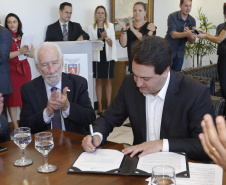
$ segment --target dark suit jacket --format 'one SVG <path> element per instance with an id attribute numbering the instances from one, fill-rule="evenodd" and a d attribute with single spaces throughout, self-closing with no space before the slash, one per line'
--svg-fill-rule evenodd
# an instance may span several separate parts
<path id="1" fill-rule="evenodd" d="M 187 152 L 189 159 L 203 159 L 208 156 L 204 152 L 198 137 L 198 134 L 202 132 L 201 124 L 200 123 L 204 115 L 208 113 L 212 114 L 212 109 L 209 89 L 200 83 L 189 77 L 175 73 L 171 70 L 170 80 L 165 99 L 162 116 L 160 139 L 168 139 L 169 143 L 169 151 L 176 152 Z M 129 117 L 134 137 L 134 144 L 139 144 L 146 141 L 146 120 L 145 97 L 136 86 L 133 78 L 133 74 L 126 76 L 115 99 L 110 106 L 104 113 L 103 115 L 94 122 L 94 131 L 99 132 L 103 134 L 103 143 L 115 126 L 121 126 L 127 117 Z"/>
<path id="2" fill-rule="evenodd" d="M 10 94 L 13 92 L 11 84 L 10 69 L 9 61 L 9 57 L 10 51 L 12 47 L 12 36 L 9 30 L 1 26 L 0 27 L 0 93 L 5 94 Z"/>
<path id="3" fill-rule="evenodd" d="M 77 23 L 69 21 L 68 29 L 68 41 L 75 41 L 82 35 L 84 40 L 89 40 L 89 35 L 84 31 L 79 23 Z M 60 26 L 59 19 L 58 21 L 48 26 L 47 28 L 45 41 L 63 41 L 63 37 L 62 30 Z"/>
<path id="4" fill-rule="evenodd" d="M 0 144 L 1 142 L 10 141 L 10 135 L 8 127 L 8 121 L 4 115 L 3 112 L 0 116 Z"/>
<path id="5" fill-rule="evenodd" d="M 93 109 L 91 105 L 91 102 L 88 95 L 87 86 L 87 81 L 82 77 L 75 75 L 62 73 L 62 89 L 67 86 L 70 90 L 70 92 L 67 92 L 69 103 L 70 101 L 70 107 L 69 116 L 66 118 L 64 118 L 64 122 L 66 130 L 82 134 L 86 134 L 89 133 L 89 126 L 95 119 L 95 114 Z M 51 129 L 51 124 L 46 124 L 43 119 L 43 111 L 47 106 L 47 102 L 48 102 L 46 90 L 43 78 L 44 77 L 40 76 L 35 79 L 25 84 L 21 87 L 21 94 L 23 103 L 21 112 L 20 117 L 20 126 L 29 127 L 31 128 L 32 133 L 35 133 L 46 130 Z"/>

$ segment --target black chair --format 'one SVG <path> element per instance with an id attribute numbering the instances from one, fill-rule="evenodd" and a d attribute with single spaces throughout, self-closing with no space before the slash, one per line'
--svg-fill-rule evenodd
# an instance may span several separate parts
<path id="1" fill-rule="evenodd" d="M 217 117 L 219 115 L 223 115 L 224 111 L 225 103 L 225 99 L 222 97 L 215 96 L 211 96 L 211 101 L 214 112 L 215 117 Z"/>

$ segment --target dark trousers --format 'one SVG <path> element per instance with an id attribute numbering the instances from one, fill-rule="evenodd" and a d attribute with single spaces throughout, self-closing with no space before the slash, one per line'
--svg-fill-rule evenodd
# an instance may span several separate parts
<path id="1" fill-rule="evenodd" d="M 175 71 L 181 71 L 183 64 L 184 58 L 180 58 L 176 55 L 177 56 L 173 57 L 173 63 L 171 67 L 171 69 L 173 69 Z"/>
<path id="2" fill-rule="evenodd" d="M 0 143 L 2 142 L 9 141 L 10 139 L 10 133 L 8 127 L 8 122 L 5 116 L 3 115 L 4 114 L 0 115 Z"/>
<path id="3" fill-rule="evenodd" d="M 4 98 L 3 102 L 4 104 L 8 96 L 8 94 L 3 94 L 2 97 Z"/>
<path id="4" fill-rule="evenodd" d="M 226 99 L 226 55 L 219 55 L 218 60 L 217 66 L 218 70 L 218 74 L 220 83 L 221 89 L 224 99 Z M 226 115 L 226 105 L 225 103 L 224 115 Z"/>

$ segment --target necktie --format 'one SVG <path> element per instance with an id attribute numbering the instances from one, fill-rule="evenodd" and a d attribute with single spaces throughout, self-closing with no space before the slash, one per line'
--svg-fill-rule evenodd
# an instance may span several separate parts
<path id="1" fill-rule="evenodd" d="M 52 119 L 52 128 L 54 128 L 62 130 L 61 119 L 60 110 L 55 110 L 54 113 L 54 117 Z M 56 87 L 52 87 L 51 90 L 52 93 L 54 91 L 58 89 Z"/>
<path id="2" fill-rule="evenodd" d="M 67 25 L 65 24 L 61 25 L 63 26 L 63 41 L 68 41 L 68 32 L 66 28 Z"/>

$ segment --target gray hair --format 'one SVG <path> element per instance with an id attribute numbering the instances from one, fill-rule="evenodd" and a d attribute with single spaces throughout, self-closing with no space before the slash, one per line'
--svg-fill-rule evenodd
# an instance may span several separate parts
<path id="1" fill-rule="evenodd" d="M 39 50 L 43 48 L 43 49 L 46 48 L 54 48 L 58 51 L 59 55 L 60 62 L 61 61 L 62 61 L 64 56 L 62 52 L 60 47 L 55 43 L 51 42 L 44 42 L 42 43 L 38 46 L 36 48 L 34 52 L 34 57 L 35 65 L 39 66 L 39 60 L 38 58 Z"/>

